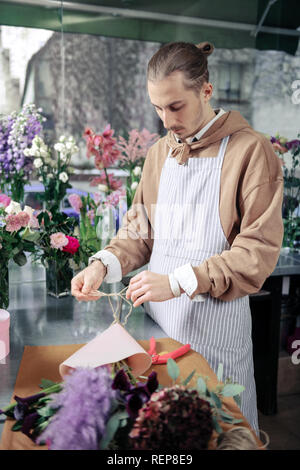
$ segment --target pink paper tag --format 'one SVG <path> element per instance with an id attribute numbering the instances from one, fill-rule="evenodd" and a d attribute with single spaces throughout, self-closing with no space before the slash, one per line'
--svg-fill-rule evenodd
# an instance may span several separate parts
<path id="1" fill-rule="evenodd" d="M 128 365 L 132 370 L 132 374 L 137 377 L 143 374 L 151 365 L 151 357 L 139 344 L 124 328 L 121 324 L 115 323 L 88 343 L 78 350 L 61 364 L 59 368 L 60 375 L 63 377 L 71 370 L 81 367 L 85 367 L 96 368 L 106 364 L 111 364 L 126 359 Z"/>

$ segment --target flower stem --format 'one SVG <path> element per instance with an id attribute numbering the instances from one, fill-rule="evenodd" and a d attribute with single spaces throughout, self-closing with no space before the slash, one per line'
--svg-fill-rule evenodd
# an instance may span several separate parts
<path id="1" fill-rule="evenodd" d="M 43 393 L 45 396 L 53 393 L 57 393 L 61 391 L 62 385 L 63 384 L 57 383 L 59 384 L 55 384 L 45 389 L 43 389 L 41 393 Z M 10 411 L 12 411 L 17 404 L 17 402 L 14 402 L 12 403 L 2 410 L 0 411 L 4 414 L 5 414 Z"/>

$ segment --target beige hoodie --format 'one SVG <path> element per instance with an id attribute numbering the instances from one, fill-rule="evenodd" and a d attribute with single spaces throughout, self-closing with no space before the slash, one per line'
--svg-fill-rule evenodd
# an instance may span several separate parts
<path id="1" fill-rule="evenodd" d="M 197 148 L 192 150 L 190 156 L 200 158 L 217 156 L 222 137 L 230 135 L 222 168 L 219 209 L 222 228 L 231 248 L 209 258 L 198 266 L 193 267 L 199 285 L 191 298 L 198 294 L 208 293 L 212 296 L 227 301 L 258 291 L 266 279 L 273 271 L 277 262 L 283 238 L 282 207 L 283 189 L 283 177 L 279 159 L 274 152 L 271 143 L 261 134 L 253 130 L 238 111 L 230 111 L 221 116 L 207 131 L 197 143 Z M 150 148 L 146 158 L 140 183 L 137 189 L 132 206 L 124 217 L 123 226 L 105 249 L 111 251 L 120 261 L 123 276 L 130 272 L 143 266 L 149 262 L 154 240 L 153 224 L 161 172 L 169 151 L 167 137 L 163 137 Z"/>

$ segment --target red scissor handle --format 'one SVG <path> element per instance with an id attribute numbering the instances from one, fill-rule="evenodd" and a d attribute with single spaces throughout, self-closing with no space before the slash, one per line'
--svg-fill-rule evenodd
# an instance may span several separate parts
<path id="1" fill-rule="evenodd" d="M 152 364 L 165 364 L 169 358 L 175 359 L 181 356 L 190 350 L 191 346 L 188 344 L 182 346 L 176 350 L 172 351 L 172 352 L 161 355 L 157 354 L 156 351 L 156 346 L 154 337 L 151 337 L 150 342 L 150 347 L 148 351 L 148 352 L 152 357 Z"/>

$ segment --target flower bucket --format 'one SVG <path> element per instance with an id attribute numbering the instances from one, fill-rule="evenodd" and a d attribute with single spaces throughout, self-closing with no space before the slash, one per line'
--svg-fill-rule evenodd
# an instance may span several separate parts
<path id="1" fill-rule="evenodd" d="M 56 298 L 58 298 L 70 295 L 71 285 L 71 281 L 73 277 L 73 271 L 68 262 L 62 265 L 58 264 L 55 260 L 47 260 L 46 269 L 46 284 L 47 294 Z"/>
<path id="2" fill-rule="evenodd" d="M 3 309 L 0 309 L 0 361 L 4 359 L 9 353 L 10 347 L 9 338 L 10 316 L 9 312 Z"/>
<path id="3" fill-rule="evenodd" d="M 63 377 L 71 371 L 79 367 L 85 367 L 96 368 L 108 364 L 114 363 L 126 359 L 128 365 L 131 369 L 132 376 L 138 377 L 151 367 L 151 357 L 135 340 L 125 329 L 120 323 L 114 323 L 107 329 L 77 351 L 59 366 L 60 375 Z"/>

